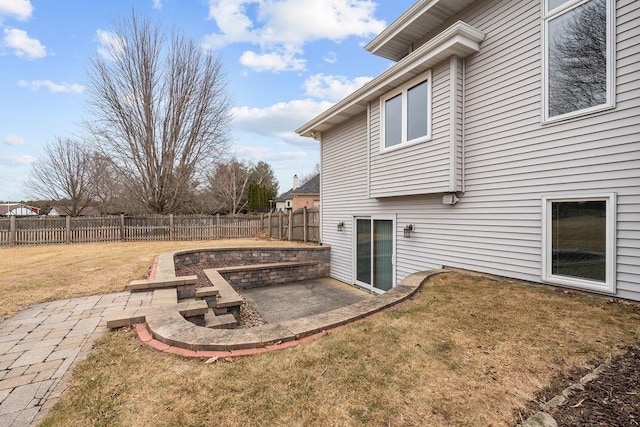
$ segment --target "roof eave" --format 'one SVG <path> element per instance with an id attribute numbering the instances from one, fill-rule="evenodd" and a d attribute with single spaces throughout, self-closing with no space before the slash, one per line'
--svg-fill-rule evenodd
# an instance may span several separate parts
<path id="1" fill-rule="evenodd" d="M 453 55 L 464 57 L 479 51 L 480 43 L 485 37 L 484 33 L 461 21 L 458 21 L 412 53 L 366 84 L 295 131 L 302 136 L 315 138 L 324 131 L 366 110 L 368 103 L 378 98 L 388 91 L 409 79 L 406 74 L 413 70 L 427 70 L 439 62 Z"/>

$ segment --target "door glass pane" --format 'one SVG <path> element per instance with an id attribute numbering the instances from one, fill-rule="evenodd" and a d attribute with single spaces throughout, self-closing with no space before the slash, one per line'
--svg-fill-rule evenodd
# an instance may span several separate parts
<path id="1" fill-rule="evenodd" d="M 373 286 L 378 289 L 385 290 L 391 290 L 393 283 L 393 265 L 392 261 L 393 253 L 393 221 L 389 220 L 374 220 L 374 263 L 373 267 L 374 273 L 374 281 Z"/>
<path id="2" fill-rule="evenodd" d="M 428 110 L 427 112 L 428 105 L 427 101 L 428 97 L 428 82 L 426 81 L 409 89 L 407 94 L 408 100 L 408 108 L 407 113 L 408 117 L 407 128 L 407 140 L 410 141 L 427 135 L 428 131 Z"/>
<path id="3" fill-rule="evenodd" d="M 548 21 L 548 72 L 549 116 L 552 117 L 607 103 L 607 25 L 606 0 L 592 0 Z"/>
<path id="4" fill-rule="evenodd" d="M 371 285 L 371 219 L 356 219 L 356 226 L 356 281 Z"/>
<path id="5" fill-rule="evenodd" d="M 552 202 L 552 274 L 557 275 L 574 277 L 602 282 L 606 282 L 606 201 L 589 201 L 585 202 Z"/>
<path id="6" fill-rule="evenodd" d="M 402 143 L 402 94 L 398 95 L 385 101 L 384 121 L 385 129 L 385 147 L 390 147 Z"/>

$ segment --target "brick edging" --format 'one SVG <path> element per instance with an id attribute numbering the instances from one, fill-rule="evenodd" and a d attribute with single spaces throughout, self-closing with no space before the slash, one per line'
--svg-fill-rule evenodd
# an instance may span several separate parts
<path id="1" fill-rule="evenodd" d="M 136 331 L 140 341 L 157 351 L 175 355 L 190 359 L 232 358 L 244 357 L 294 347 L 303 342 L 308 342 L 329 334 L 327 330 L 295 340 L 283 342 L 278 344 L 266 345 L 264 347 L 223 351 L 204 351 L 184 349 L 184 348 L 172 346 L 155 339 L 148 330 L 146 323 L 135 324 Z M 360 319 L 349 324 L 357 323 L 366 319 Z"/>

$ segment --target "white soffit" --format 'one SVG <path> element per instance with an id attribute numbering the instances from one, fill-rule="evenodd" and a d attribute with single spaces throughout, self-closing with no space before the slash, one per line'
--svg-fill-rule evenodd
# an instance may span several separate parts
<path id="1" fill-rule="evenodd" d="M 368 103 L 377 99 L 389 91 L 453 55 L 464 57 L 479 51 L 480 43 L 485 37 L 483 33 L 462 21 L 458 21 L 381 74 L 318 116 L 296 130 L 301 136 L 314 137 L 320 133 L 333 127 L 366 110 Z"/>
<path id="2" fill-rule="evenodd" d="M 412 44 L 421 39 L 474 1 L 475 0 L 419 0 L 370 42 L 365 46 L 366 50 L 374 54 L 397 62 L 412 51 Z"/>

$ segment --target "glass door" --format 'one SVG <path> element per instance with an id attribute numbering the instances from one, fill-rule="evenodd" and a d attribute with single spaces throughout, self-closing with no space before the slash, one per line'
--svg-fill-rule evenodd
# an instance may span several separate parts
<path id="1" fill-rule="evenodd" d="M 394 282 L 394 221 L 390 219 L 364 218 L 355 218 L 355 227 L 356 231 L 355 242 L 355 283 L 366 288 L 379 291 L 386 291 L 392 289 Z"/>

